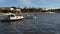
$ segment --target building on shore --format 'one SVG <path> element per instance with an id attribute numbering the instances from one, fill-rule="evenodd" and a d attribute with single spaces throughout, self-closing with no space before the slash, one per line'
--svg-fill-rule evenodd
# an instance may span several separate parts
<path id="1" fill-rule="evenodd" d="M 1 11 L 4 13 L 9 13 L 7 12 L 14 13 L 20 13 L 21 12 L 21 8 L 15 7 L 1 7 L 0 10 Z"/>

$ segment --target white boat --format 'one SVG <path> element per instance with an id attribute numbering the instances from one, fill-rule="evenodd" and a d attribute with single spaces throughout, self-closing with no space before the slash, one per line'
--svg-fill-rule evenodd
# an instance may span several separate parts
<path id="1" fill-rule="evenodd" d="M 36 19 L 37 17 L 33 15 L 26 15 L 26 18 L 29 19 Z"/>
<path id="2" fill-rule="evenodd" d="M 0 19 L 1 20 L 19 20 L 24 18 L 24 16 L 20 15 L 22 16 L 17 16 L 14 14 L 10 14 L 8 15 L 2 16 Z"/>

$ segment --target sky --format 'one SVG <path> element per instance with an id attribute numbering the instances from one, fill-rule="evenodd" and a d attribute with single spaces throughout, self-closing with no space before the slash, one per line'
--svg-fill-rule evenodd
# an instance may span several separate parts
<path id="1" fill-rule="evenodd" d="M 20 6 L 21 8 L 26 7 L 36 7 L 40 8 L 38 7 L 43 8 L 60 8 L 60 0 L 0 0 L 0 7 L 4 7 L 15 6 Z"/>

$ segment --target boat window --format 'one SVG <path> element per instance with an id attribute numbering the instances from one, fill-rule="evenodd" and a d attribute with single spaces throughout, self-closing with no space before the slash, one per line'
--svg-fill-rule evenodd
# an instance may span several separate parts
<path id="1" fill-rule="evenodd" d="M 12 17 L 14 17 L 14 15 L 9 15 Z"/>

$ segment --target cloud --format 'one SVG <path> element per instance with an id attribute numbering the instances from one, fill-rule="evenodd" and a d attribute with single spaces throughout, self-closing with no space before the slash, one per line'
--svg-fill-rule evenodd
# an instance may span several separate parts
<path id="1" fill-rule="evenodd" d="M 0 0 L 0 3 L 5 3 L 7 1 L 5 0 Z"/>
<path id="2" fill-rule="evenodd" d="M 26 6 L 30 6 L 28 7 L 32 6 L 36 6 L 30 1 L 32 0 L 19 0 L 20 2 L 21 3 Z"/>
<path id="3" fill-rule="evenodd" d="M 30 5 L 32 3 L 28 0 L 21 0 L 24 5 Z"/>
<path id="4" fill-rule="evenodd" d="M 39 7 L 42 3 L 42 5 L 48 3 L 46 1 L 48 0 L 19 0 L 19 2 L 25 6 L 32 7 Z"/>

